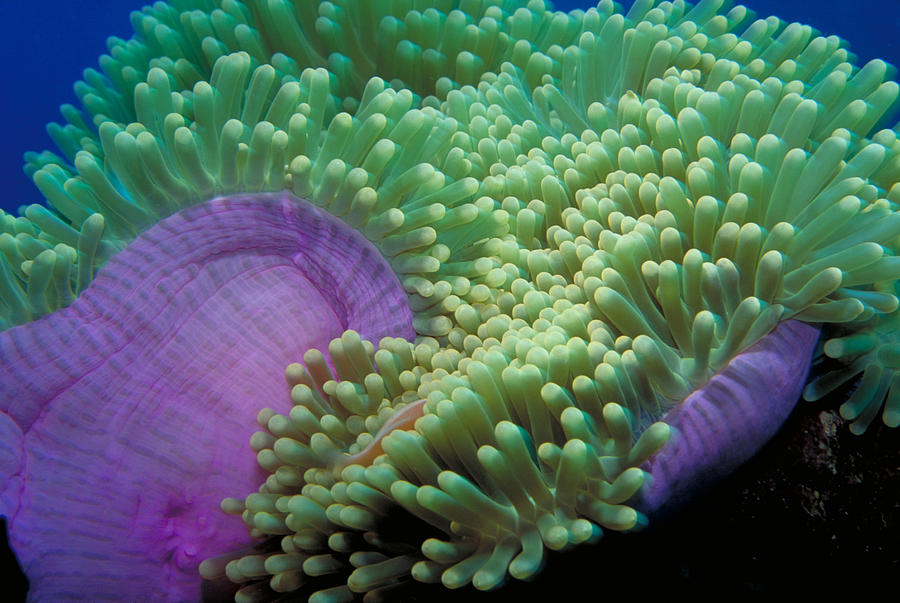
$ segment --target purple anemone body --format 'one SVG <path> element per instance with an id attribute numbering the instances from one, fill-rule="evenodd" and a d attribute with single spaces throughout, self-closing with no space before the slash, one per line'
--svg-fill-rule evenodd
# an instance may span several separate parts
<path id="1" fill-rule="evenodd" d="M 730 474 L 751 457 L 776 433 L 795 407 L 806 380 L 815 346 L 819 336 L 819 328 L 796 320 L 781 323 L 770 333 L 733 359 L 704 385 L 667 413 L 663 420 L 673 429 L 672 437 L 663 450 L 649 461 L 644 468 L 651 476 L 650 482 L 641 490 L 638 508 L 650 517 L 673 512 L 705 488 Z"/>
<path id="2" fill-rule="evenodd" d="M 402 288 L 386 261 L 361 235 L 310 204 L 286 194 L 222 198 L 180 212 L 152 227 L 107 264 L 86 292 L 70 307 L 0 335 L 0 513 L 8 518 L 11 544 L 31 582 L 31 600 L 58 600 L 90 594 L 91 600 L 198 600 L 200 584 L 197 568 L 202 559 L 250 544 L 247 528 L 217 508 L 223 496 L 254 491 L 265 477 L 248 445 L 258 411 L 266 406 L 284 413 L 291 405 L 283 369 L 310 348 L 322 348 L 348 328 L 375 342 L 385 336 L 412 338 L 411 314 Z"/>
<path id="3" fill-rule="evenodd" d="M 197 568 L 202 559 L 246 547 L 251 541 L 245 526 L 217 509 L 222 497 L 255 491 L 265 477 L 248 445 L 261 407 L 285 413 L 291 403 L 283 369 L 310 348 L 326 349 L 328 342 L 350 327 L 372 342 L 386 336 L 413 338 L 412 315 L 400 283 L 378 251 L 358 233 L 312 205 L 286 194 L 227 197 L 181 211 L 146 231 L 104 267 L 88 290 L 69 308 L 0 334 L 0 478 L 0 513 L 8 517 L 11 542 L 31 582 L 31 600 L 58 600 L 90 595 L 91 600 L 198 600 L 201 586 Z M 645 467 L 652 477 L 638 508 L 652 516 L 734 469 L 770 438 L 796 403 L 819 330 L 791 320 L 746 351 L 665 418 L 677 431 L 673 441 Z"/>

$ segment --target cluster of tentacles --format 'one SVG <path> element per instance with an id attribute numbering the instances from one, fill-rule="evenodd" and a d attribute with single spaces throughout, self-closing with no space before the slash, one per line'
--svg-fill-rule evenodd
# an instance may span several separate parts
<path id="1" fill-rule="evenodd" d="M 842 410 L 860 432 L 883 410 L 886 424 L 900 424 L 896 280 L 900 274 L 900 140 L 895 129 L 869 133 L 898 96 L 879 60 L 857 69 L 837 38 L 706 0 L 699 3 L 640 1 L 624 16 L 607 0 L 586 11 L 553 12 L 541 0 L 332 2 L 172 0 L 133 14 L 134 39 L 110 41 L 110 51 L 76 88 L 87 113 L 64 106 L 65 125 L 49 129 L 65 156 L 30 154 L 28 169 L 50 206 L 31 205 L 20 218 L 0 214 L 0 326 L 20 325 L 71 303 L 110 257 L 153 224 L 185 207 L 235 193 L 286 191 L 325 210 L 365 236 L 386 258 L 406 293 L 417 338 L 368 342 L 348 330 L 323 353 L 312 349 L 286 372 L 294 405 L 287 415 L 263 409 L 251 445 L 269 476 L 258 492 L 222 503 L 260 538 L 277 539 L 277 551 L 207 560 L 200 572 L 244 584 L 237 600 L 259 600 L 312 585 L 314 601 L 350 601 L 355 594 L 392 588 L 403 579 L 491 589 L 508 575 L 526 579 L 540 568 L 545 548 L 557 550 L 598 538 L 602 528 L 627 531 L 643 520 L 628 503 L 645 482 L 641 466 L 666 443 L 670 431 L 661 417 L 785 319 L 838 325 L 824 352 L 848 365 L 807 386 L 812 399 L 863 372 L 862 384 Z"/>

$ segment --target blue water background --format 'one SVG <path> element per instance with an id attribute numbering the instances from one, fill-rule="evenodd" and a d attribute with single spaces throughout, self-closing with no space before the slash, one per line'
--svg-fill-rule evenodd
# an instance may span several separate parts
<path id="1" fill-rule="evenodd" d="M 77 103 L 71 87 L 85 67 L 97 67 L 97 57 L 106 50 L 105 40 L 109 36 L 129 37 L 132 31 L 128 14 L 147 3 L 140 0 L 93 0 L 89 2 L 65 0 L 47 0 L 40 2 L 3 2 L 4 31 L 0 41 L 7 81 L 0 89 L 0 115 L 3 137 L 0 146 L 0 208 L 13 212 L 18 206 L 43 201 L 40 193 L 22 171 L 22 155 L 29 150 L 57 150 L 45 132 L 45 123 L 60 120 L 58 106 L 64 103 Z M 900 0 L 876 0 L 848 2 L 844 0 L 749 0 L 743 3 L 762 17 L 775 14 L 785 20 L 807 23 L 827 34 L 836 34 L 847 40 L 859 63 L 881 57 L 894 65 L 900 65 Z M 561 10 L 591 6 L 590 0 L 559 0 L 553 4 Z M 631 0 L 626 0 L 623 5 L 630 6 Z"/>

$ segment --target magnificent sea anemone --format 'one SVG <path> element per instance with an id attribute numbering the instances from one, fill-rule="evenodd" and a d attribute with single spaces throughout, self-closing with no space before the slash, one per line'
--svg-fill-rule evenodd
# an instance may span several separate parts
<path id="1" fill-rule="evenodd" d="M 109 51 L 75 88 L 83 107 L 63 106 L 64 124 L 48 128 L 62 153 L 28 154 L 26 169 L 48 202 L 0 218 L 0 509 L 35 600 L 194 600 L 234 589 L 237 602 L 296 597 L 322 602 L 409 596 L 415 582 L 489 590 L 537 575 L 549 553 L 595 542 L 607 531 L 630 531 L 664 515 L 751 457 L 779 428 L 800 396 L 816 400 L 848 383 L 857 385 L 840 411 L 859 434 L 880 417 L 888 427 L 900 424 L 897 280 L 900 276 L 900 140 L 895 129 L 874 130 L 899 94 L 882 60 L 855 68 L 839 39 L 713 0 L 698 3 L 639 1 L 624 15 L 608 0 L 586 11 L 555 12 L 543 1 L 170 0 L 133 13 L 134 38 L 109 41 Z M 806 382 L 813 357 L 826 363 Z"/>

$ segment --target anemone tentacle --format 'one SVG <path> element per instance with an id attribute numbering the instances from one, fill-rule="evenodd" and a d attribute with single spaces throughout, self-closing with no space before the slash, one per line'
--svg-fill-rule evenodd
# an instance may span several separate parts
<path id="1" fill-rule="evenodd" d="M 826 325 L 825 354 L 850 364 L 809 384 L 804 395 L 815 399 L 863 371 L 862 384 L 841 411 L 863 432 L 884 404 L 884 423 L 900 424 L 895 336 L 900 272 L 900 141 L 895 130 L 872 131 L 899 95 L 881 60 L 856 68 L 838 39 L 715 0 L 636 3 L 625 16 L 608 0 L 586 11 L 554 12 L 543 1 L 325 2 L 172 0 L 133 14 L 134 39 L 110 41 L 110 51 L 76 88 L 87 115 L 65 106 L 66 125 L 49 129 L 64 155 L 30 154 L 28 169 L 49 203 L 14 217 L 0 214 L 0 327 L 14 327 L 73 303 L 113 256 L 153 224 L 217 196 L 289 191 L 362 233 L 386 259 L 406 294 L 415 341 L 390 337 L 371 343 L 351 329 L 286 369 L 293 405 L 289 411 L 261 410 L 252 446 L 268 476 L 256 494 L 224 500 L 222 509 L 241 516 L 253 536 L 279 542 L 280 553 L 218 556 L 200 566 L 203 577 L 241 582 L 238 600 L 257 600 L 338 578 L 341 585 L 314 593 L 311 600 L 344 600 L 406 579 L 491 589 L 509 575 L 526 579 L 540 568 L 543 552 L 597 539 L 602 529 L 629 530 L 645 521 L 634 505 L 651 457 L 666 448 L 674 408 L 715 381 L 735 358 L 791 321 Z M 399 512 L 431 536 L 411 539 L 393 532 L 390 518 Z"/>

